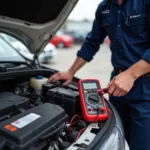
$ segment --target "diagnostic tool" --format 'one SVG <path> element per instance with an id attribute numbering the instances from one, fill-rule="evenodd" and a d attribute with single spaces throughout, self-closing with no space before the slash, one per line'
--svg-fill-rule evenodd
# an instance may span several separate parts
<path id="1" fill-rule="evenodd" d="M 81 107 L 84 120 L 88 121 L 89 122 L 96 122 L 106 120 L 108 116 L 107 111 L 106 104 L 104 98 L 104 92 L 102 88 L 101 87 L 99 80 L 95 79 L 83 79 L 85 80 L 81 80 L 78 82 L 78 86 L 80 97 Z"/>

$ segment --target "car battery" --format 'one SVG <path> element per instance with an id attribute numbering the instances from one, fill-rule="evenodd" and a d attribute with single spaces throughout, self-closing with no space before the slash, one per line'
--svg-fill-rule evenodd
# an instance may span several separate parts
<path id="1" fill-rule="evenodd" d="M 43 85 L 42 90 L 42 94 L 45 99 L 45 96 L 49 90 L 57 87 L 62 87 L 63 89 L 62 85 L 63 86 L 61 82 L 58 81 L 54 83 L 47 83 Z M 70 85 L 65 86 L 65 88 L 75 90 L 73 91 L 78 91 L 78 87 L 77 86 L 73 84 L 68 84 Z"/>
<path id="2" fill-rule="evenodd" d="M 51 83 L 47 83 L 43 85 L 42 90 L 42 95 L 45 99 L 46 97 L 46 95 L 49 90 L 56 87 L 55 84 Z"/>
<path id="3" fill-rule="evenodd" d="M 73 91 L 75 90 L 67 89 L 62 87 L 59 87 L 51 89 L 47 92 L 46 96 L 46 100 L 51 103 L 56 104 L 64 108 L 67 114 L 71 117 L 76 114 L 80 112 L 81 112 L 80 107 L 79 95 L 78 91 Z"/>
<path id="4" fill-rule="evenodd" d="M 66 121 L 68 117 L 64 110 L 59 106 L 48 103 L 46 103 L 39 106 L 33 108 L 25 112 L 15 116 L 5 121 L 1 122 L 0 127 L 0 139 L 4 141 L 8 147 L 13 150 L 26 150 L 32 146 L 34 146 L 40 142 L 41 141 L 41 137 L 50 132 L 58 127 Z"/>

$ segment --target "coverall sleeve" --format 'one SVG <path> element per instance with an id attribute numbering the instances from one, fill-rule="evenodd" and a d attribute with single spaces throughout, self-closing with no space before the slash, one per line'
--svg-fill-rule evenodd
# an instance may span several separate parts
<path id="1" fill-rule="evenodd" d="M 100 13 L 101 8 L 100 10 L 100 4 L 97 10 L 95 15 L 95 19 L 93 23 L 93 26 L 91 32 L 87 35 L 86 39 L 81 48 L 78 52 L 77 55 L 78 56 L 82 58 L 88 62 L 92 60 L 94 55 L 95 55 L 98 50 L 99 50 L 100 44 L 102 44 L 106 36 L 106 33 L 104 29 L 101 25 L 101 20 L 100 16 L 101 12 Z"/>
<path id="2" fill-rule="evenodd" d="M 149 49 L 146 51 L 145 52 L 142 57 L 142 59 L 146 60 L 149 64 L 150 62 L 150 0 L 148 0 L 147 7 L 148 5 L 147 12 L 148 12 L 147 17 L 149 30 Z"/>

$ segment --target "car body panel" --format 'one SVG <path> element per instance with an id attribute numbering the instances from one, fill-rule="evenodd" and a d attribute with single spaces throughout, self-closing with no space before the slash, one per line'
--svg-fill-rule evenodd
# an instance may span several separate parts
<path id="1" fill-rule="evenodd" d="M 33 53 L 38 56 L 41 51 L 42 51 L 49 41 L 60 27 L 68 16 L 77 3 L 79 1 L 77 0 L 63 0 L 59 1 L 59 0 L 52 1 L 44 0 L 42 2 L 38 0 L 36 3 L 34 1 L 24 0 L 23 1 L 15 0 L 11 2 L 7 0 L 5 0 L 3 5 L 0 6 L 0 31 L 3 32 L 7 33 L 12 35 L 21 41 L 27 46 L 31 53 Z"/>

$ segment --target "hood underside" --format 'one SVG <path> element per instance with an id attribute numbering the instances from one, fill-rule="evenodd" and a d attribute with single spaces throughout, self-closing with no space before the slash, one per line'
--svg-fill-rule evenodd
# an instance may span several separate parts
<path id="1" fill-rule="evenodd" d="M 0 32 L 3 32 L 9 34 L 13 36 L 24 43 L 27 46 L 31 53 L 37 54 L 37 55 L 43 50 L 45 46 L 61 26 L 68 16 L 78 1 L 79 0 L 38 0 L 34 1 L 30 0 L 15 0 L 11 1 L 9 0 L 5 0 L 0 6 Z"/>

